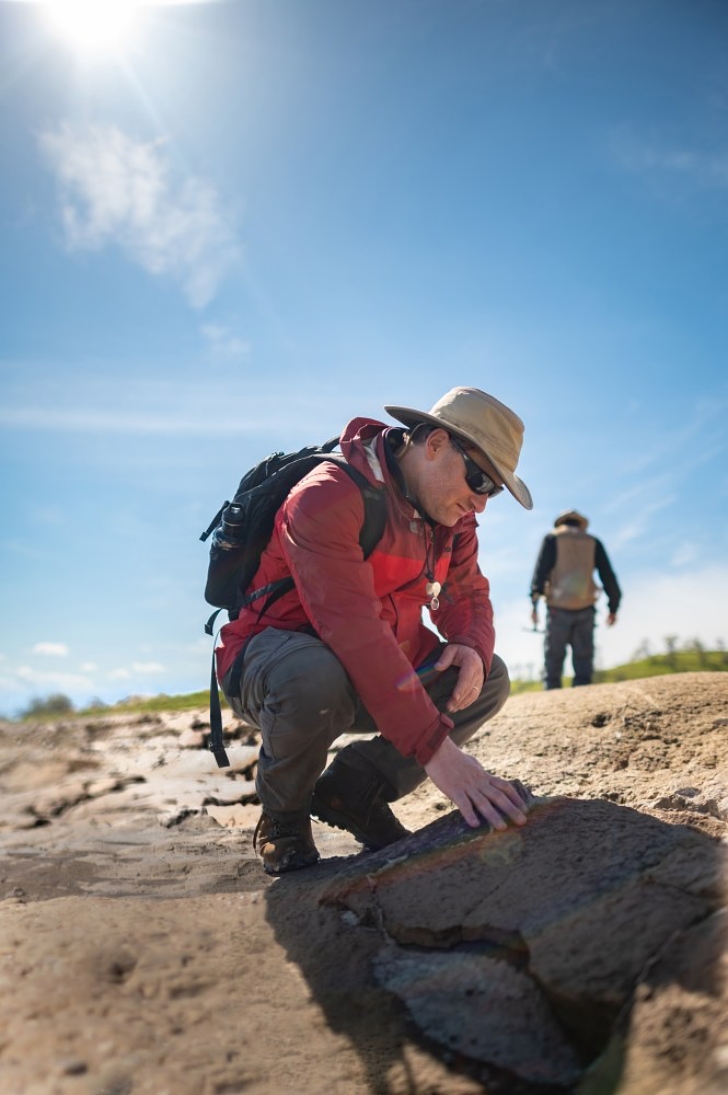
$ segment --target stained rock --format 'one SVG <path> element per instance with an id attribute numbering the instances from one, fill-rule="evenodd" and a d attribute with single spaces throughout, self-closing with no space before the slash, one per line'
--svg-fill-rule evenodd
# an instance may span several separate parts
<path id="1" fill-rule="evenodd" d="M 375 959 L 374 970 L 377 981 L 404 1002 L 413 1020 L 426 1037 L 463 1056 L 482 1060 L 532 1083 L 568 1086 L 577 1080 L 582 1070 L 578 1057 L 543 995 L 531 978 L 505 961 L 467 952 L 414 952 L 388 947 Z"/>
<path id="2" fill-rule="evenodd" d="M 492 946 L 523 974 L 568 1033 L 574 1050 L 591 1060 L 605 1048 L 615 1022 L 646 965 L 661 951 L 668 939 L 707 918 L 717 905 L 728 856 L 728 849 L 694 829 L 675 825 L 605 801 L 558 798 L 536 800 L 527 825 L 502 832 L 469 829 L 455 813 L 340 873 L 321 900 L 354 913 L 360 922 L 378 928 L 387 940 L 404 947 L 414 945 L 439 951 L 443 965 L 462 970 L 462 959 L 452 948 L 477 941 Z M 433 1016 L 437 995 L 428 1001 L 427 1026 L 448 1025 L 446 1001 L 436 1022 Z M 478 1040 L 470 1054 L 495 1065 L 492 1048 Z M 423 1009 L 407 998 L 406 1005 L 415 1016 Z M 691 867 L 682 886 L 686 863 Z"/>

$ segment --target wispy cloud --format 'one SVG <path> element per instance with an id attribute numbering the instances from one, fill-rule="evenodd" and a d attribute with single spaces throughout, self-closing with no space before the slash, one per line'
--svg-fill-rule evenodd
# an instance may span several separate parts
<path id="1" fill-rule="evenodd" d="M 700 556 L 700 552 L 698 547 L 694 542 L 686 541 L 677 546 L 670 559 L 670 565 L 677 568 L 696 562 Z"/>
<path id="2" fill-rule="evenodd" d="M 249 354 L 251 347 L 250 342 L 242 339 L 224 325 L 216 324 L 207 324 L 200 329 L 210 348 L 214 355 L 228 359 L 240 358 Z"/>
<path id="3" fill-rule="evenodd" d="M 69 649 L 66 644 L 57 642 L 42 641 L 36 643 L 32 649 L 32 653 L 34 654 L 58 657 L 67 657 L 69 654 Z"/>
<path id="4" fill-rule="evenodd" d="M 127 668 L 120 667 L 110 671 L 107 675 L 110 680 L 128 680 L 131 676 L 131 672 Z"/>
<path id="5" fill-rule="evenodd" d="M 92 681 L 85 675 L 74 673 L 39 670 L 30 666 L 22 665 L 17 667 L 14 673 L 16 680 L 34 688 L 46 689 L 51 688 L 66 691 L 89 689 L 93 687 Z"/>
<path id="6" fill-rule="evenodd" d="M 664 495 L 644 505 L 638 514 L 632 514 L 625 524 L 610 536 L 610 543 L 617 550 L 632 541 L 647 537 L 653 515 L 674 504 L 678 499 L 677 493 L 670 495 Z"/>
<path id="7" fill-rule="evenodd" d="M 613 139 L 611 149 L 614 160 L 625 170 L 637 175 L 688 182 L 694 187 L 702 189 L 728 189 L 728 150 L 703 150 L 669 144 L 665 141 L 641 139 L 633 132 L 622 130 Z"/>
<path id="8" fill-rule="evenodd" d="M 159 435 L 184 435 L 209 437 L 257 432 L 276 425 L 283 429 L 295 423 L 292 417 L 290 423 L 271 411 L 262 410 L 260 419 L 251 414 L 238 418 L 234 414 L 212 410 L 208 414 L 203 407 L 196 416 L 192 407 L 187 412 L 174 410 L 144 413 L 132 410 L 99 408 L 78 409 L 44 406 L 25 406 L 14 408 L 0 408 L 0 424 L 9 428 L 29 429 L 42 431 L 53 430 L 74 433 L 125 433 Z M 18 551 L 23 551 L 23 545 L 17 545 Z"/>
<path id="9" fill-rule="evenodd" d="M 153 662 L 133 662 L 130 667 L 118 667 L 108 672 L 107 677 L 111 680 L 129 680 L 136 675 L 154 675 L 165 672 L 165 667 L 160 663 L 152 661 Z"/>
<path id="10" fill-rule="evenodd" d="M 163 141 L 138 142 L 114 125 L 90 125 L 78 128 L 67 122 L 40 135 L 39 144 L 59 183 L 62 223 L 69 249 L 99 250 L 108 245 L 117 245 L 130 259 L 155 276 L 166 276 L 180 282 L 191 305 L 200 309 L 212 299 L 224 277 L 238 260 L 239 250 L 231 222 L 222 209 L 219 196 L 209 181 L 195 176 L 180 180 L 173 178 L 172 165 Z"/>
<path id="11" fill-rule="evenodd" d="M 674 480 L 676 466 L 686 475 L 712 460 L 728 448 L 728 442 L 724 425 L 725 417 L 728 412 L 728 400 L 716 395 L 710 402 L 700 398 L 693 406 L 681 405 L 667 425 L 664 419 L 659 425 L 642 431 L 641 450 L 635 445 L 619 457 L 617 466 L 622 472 L 634 475 L 651 467 L 669 468 L 669 478 Z M 646 420 L 650 412 L 639 406 L 635 413 L 642 413 Z"/>
<path id="12" fill-rule="evenodd" d="M 728 568 L 724 563 L 681 572 L 677 580 L 674 572 L 648 573 L 633 577 L 629 593 L 620 611 L 617 626 L 600 630 L 599 643 L 605 665 L 613 665 L 627 660 L 643 640 L 647 639 L 652 650 L 659 653 L 665 649 L 664 636 L 677 635 L 681 643 L 698 637 L 706 647 L 715 647 L 716 642 L 728 640 L 728 632 L 721 598 L 716 596 L 716 591 L 724 589 L 728 576 Z"/>
<path id="13" fill-rule="evenodd" d="M 120 389 L 118 382 L 103 375 L 78 374 L 73 388 L 50 380 L 44 385 L 27 381 L 8 388 L 0 401 L 0 427 L 41 431 L 58 431 L 74 433 L 118 433 L 212 437 L 259 432 L 274 428 L 282 432 L 299 429 L 301 420 L 313 421 L 324 411 L 333 417 L 338 400 L 342 402 L 340 421 L 347 420 L 341 393 L 312 385 L 281 403 L 279 384 L 274 376 L 268 381 L 258 378 L 254 391 L 246 392 L 245 401 L 233 398 L 221 399 L 220 388 L 208 382 L 168 381 L 142 381 L 129 377 Z M 26 547 L 19 542 L 15 550 L 26 551 Z"/>
<path id="14" fill-rule="evenodd" d="M 680 573 L 678 581 L 673 571 L 657 573 L 650 571 L 631 575 L 616 626 L 609 628 L 603 625 L 606 614 L 605 597 L 599 600 L 596 636 L 598 665 L 606 668 L 629 661 L 636 649 L 646 640 L 652 652 L 665 652 L 665 636 L 677 635 L 681 644 L 698 637 L 707 648 L 714 648 L 718 641 L 728 642 L 728 633 L 722 599 L 715 593 L 725 588 L 728 581 L 728 565 L 718 564 L 705 567 L 695 566 Z M 543 662 L 543 635 L 533 632 L 530 625 L 530 606 L 524 596 L 500 603 L 496 616 L 497 650 L 506 661 L 513 676 L 539 676 Z M 540 609 L 541 629 L 544 625 L 545 611 L 542 605 Z M 566 658 L 566 673 L 571 674 L 570 656 Z"/>

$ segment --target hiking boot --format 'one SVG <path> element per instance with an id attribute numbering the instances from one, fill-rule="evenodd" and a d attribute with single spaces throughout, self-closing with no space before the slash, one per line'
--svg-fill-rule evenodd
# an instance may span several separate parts
<path id="1" fill-rule="evenodd" d="M 312 815 L 332 826 L 348 831 L 369 850 L 378 850 L 411 834 L 394 815 L 385 798 L 385 787 L 377 773 L 368 774 L 335 760 L 317 781 L 314 789 L 311 810 Z"/>
<path id="2" fill-rule="evenodd" d="M 262 858 L 265 872 L 273 876 L 314 865 L 319 859 L 319 854 L 313 840 L 310 816 L 306 813 L 293 813 L 276 817 L 263 810 L 256 827 L 253 839 L 254 848 Z"/>

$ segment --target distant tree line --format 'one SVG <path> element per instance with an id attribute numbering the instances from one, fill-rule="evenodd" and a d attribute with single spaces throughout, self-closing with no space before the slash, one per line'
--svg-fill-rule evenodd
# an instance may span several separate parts
<path id="1" fill-rule="evenodd" d="M 44 698 L 36 697 L 30 700 L 26 707 L 20 713 L 20 717 L 25 718 L 55 716 L 63 716 L 73 713 L 74 706 L 70 698 L 61 693 L 54 693 Z"/>
<path id="2" fill-rule="evenodd" d="M 713 649 L 707 648 L 699 639 L 694 638 L 681 642 L 677 635 L 668 635 L 664 637 L 665 653 L 653 652 L 647 639 L 643 640 L 633 653 L 627 664 L 632 665 L 655 658 L 671 669 L 676 669 L 681 660 L 680 653 L 694 655 L 697 670 L 728 670 L 728 651 L 723 639 L 716 640 Z M 54 693 L 44 697 L 34 697 L 18 714 L 18 719 L 43 718 L 60 718 L 73 714 L 76 709 L 69 697 L 61 693 Z M 517 665 L 512 667 L 512 680 L 535 681 L 535 665 L 530 662 L 527 666 Z M 94 699 L 83 710 L 98 710 L 107 706 L 100 700 Z M 596 671 L 595 680 L 605 677 L 607 671 Z M 617 670 L 609 671 L 612 679 L 621 679 Z"/>
<path id="3" fill-rule="evenodd" d="M 651 675 L 655 672 L 728 671 L 728 652 L 722 639 L 717 640 L 712 648 L 706 647 L 697 637 L 682 642 L 676 634 L 663 637 L 664 653 L 652 649 L 648 640 L 643 640 L 625 664 L 609 669 L 595 669 L 594 676 L 595 683 L 633 679 L 643 674 Z M 509 664 L 513 692 L 535 688 L 539 682 L 538 667 L 532 662 L 525 664 Z"/>
<path id="4" fill-rule="evenodd" d="M 728 668 L 728 652 L 722 639 L 716 640 L 713 649 L 707 648 L 697 637 L 681 642 L 677 635 L 666 635 L 663 640 L 665 647 L 665 653 L 661 655 L 657 651 L 652 651 L 648 640 L 644 639 L 634 652 L 629 660 L 630 664 L 642 661 L 655 657 L 661 657 L 665 664 L 673 668 L 678 664 L 678 654 L 682 652 L 694 655 L 699 668 L 704 669 Z"/>
<path id="5" fill-rule="evenodd" d="M 69 697 L 62 693 L 54 693 L 44 697 L 33 697 L 24 708 L 19 711 L 17 717 L 21 719 L 42 718 L 60 718 L 71 715 L 77 710 Z M 95 709 L 102 708 L 106 705 L 100 700 L 92 700 L 88 707 Z"/>

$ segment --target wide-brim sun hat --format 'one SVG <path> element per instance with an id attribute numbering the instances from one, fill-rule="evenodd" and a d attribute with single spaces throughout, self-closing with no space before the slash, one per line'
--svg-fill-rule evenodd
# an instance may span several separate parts
<path id="1" fill-rule="evenodd" d="M 585 530 L 588 526 L 589 522 L 587 518 L 577 511 L 572 509 L 561 513 L 556 518 L 554 522 L 554 528 L 570 522 L 578 524 L 580 528 Z"/>
<path id="2" fill-rule="evenodd" d="M 524 426 L 522 421 L 512 410 L 492 396 L 475 387 L 455 387 L 448 392 L 427 412 L 400 406 L 385 406 L 386 412 L 412 430 L 421 423 L 428 423 L 442 428 L 481 451 L 497 472 L 512 495 L 525 509 L 533 509 L 532 496 L 527 486 L 515 473 L 522 445 Z"/>

